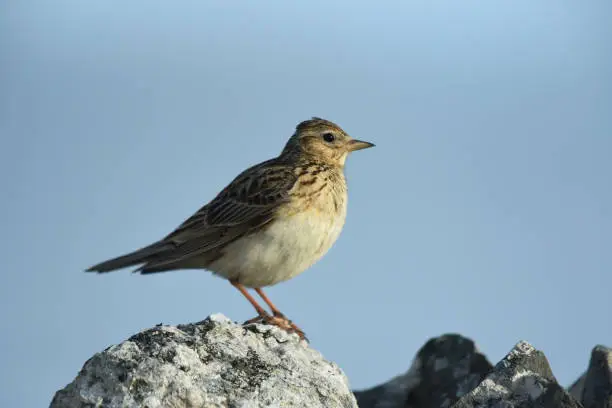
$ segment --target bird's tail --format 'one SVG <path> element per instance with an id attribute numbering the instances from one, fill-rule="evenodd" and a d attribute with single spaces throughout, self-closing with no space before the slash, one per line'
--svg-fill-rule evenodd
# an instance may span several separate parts
<path id="1" fill-rule="evenodd" d="M 155 260 L 160 255 L 171 249 L 171 244 L 161 241 L 148 246 L 127 254 L 111 259 L 104 261 L 85 270 L 88 272 L 95 272 L 102 273 L 124 268 L 149 262 Z"/>

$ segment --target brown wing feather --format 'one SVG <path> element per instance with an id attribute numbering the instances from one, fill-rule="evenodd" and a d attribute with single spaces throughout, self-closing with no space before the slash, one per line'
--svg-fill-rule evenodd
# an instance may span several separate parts
<path id="1" fill-rule="evenodd" d="M 173 244 L 173 249 L 160 254 L 159 259 L 152 259 L 139 269 L 143 273 L 147 273 L 179 268 L 195 256 L 200 257 L 208 252 L 214 252 L 236 239 L 258 228 L 272 220 L 278 207 L 289 200 L 289 192 L 297 179 L 290 166 L 278 163 L 274 158 L 246 170 L 237 177 L 209 203 L 202 208 L 160 242 Z"/>

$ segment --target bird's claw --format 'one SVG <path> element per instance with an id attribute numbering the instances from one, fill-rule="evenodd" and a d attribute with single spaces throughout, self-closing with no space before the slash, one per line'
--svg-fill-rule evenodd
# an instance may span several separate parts
<path id="1" fill-rule="evenodd" d="M 309 341 L 304 332 L 296 325 L 292 321 L 288 319 L 283 315 L 277 314 L 273 316 L 267 315 L 260 315 L 254 318 L 247 320 L 242 324 L 245 325 L 256 323 L 272 325 L 278 327 L 287 332 L 292 333 L 296 333 L 302 339 L 308 342 Z"/>

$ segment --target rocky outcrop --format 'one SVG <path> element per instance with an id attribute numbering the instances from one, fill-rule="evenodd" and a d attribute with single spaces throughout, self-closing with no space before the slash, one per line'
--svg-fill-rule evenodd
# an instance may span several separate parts
<path id="1" fill-rule="evenodd" d="M 580 401 L 585 408 L 612 408 L 612 349 L 599 345 L 592 350 L 590 362 L 587 372 L 578 379 L 569 389 L 570 394 Z"/>
<path id="2" fill-rule="evenodd" d="M 88 360 L 74 381 L 56 394 L 51 404 L 51 408 L 66 407 L 295 407 L 426 408 L 472 408 L 481 407 L 530 408 L 612 408 L 612 350 L 600 345 L 593 349 L 589 366 L 584 375 L 566 390 L 558 384 L 544 354 L 526 342 L 520 342 L 494 367 L 470 339 L 452 333 L 429 340 L 417 353 L 409 370 L 384 384 L 365 390 L 351 392 L 346 377 L 335 364 L 327 361 L 304 341 L 275 327 L 255 324 L 244 327 L 234 323 L 222 315 L 214 315 L 202 322 L 175 327 L 159 326 L 139 333 L 119 345 L 112 346 Z"/>
<path id="3" fill-rule="evenodd" d="M 479 385 L 460 399 L 452 408 L 492 407 L 504 404 L 509 407 L 573 408 L 577 408 L 581 405 L 558 384 L 544 354 L 525 342 L 519 342 L 505 358 L 501 360 Z"/>
<path id="4" fill-rule="evenodd" d="M 484 355 L 479 352 L 472 340 L 455 334 L 448 334 L 428 341 L 417 353 L 408 372 L 391 380 L 387 383 L 368 390 L 355 392 L 359 406 L 363 408 L 387 408 L 395 407 L 414 408 L 418 407 L 429 408 L 449 407 L 460 395 L 464 395 L 478 385 L 492 367 Z"/>
<path id="5" fill-rule="evenodd" d="M 354 392 L 360 408 L 479 408 L 492 407 L 515 408 L 572 408 L 576 407 L 593 408 L 612 408 L 612 350 L 600 345 L 593 349 L 588 371 L 567 390 L 558 384 L 544 354 L 526 342 L 519 342 L 494 368 L 479 351 L 471 340 L 458 335 L 445 335 L 428 341 L 418 352 L 408 372 L 385 383 L 367 390 Z"/>
<path id="6" fill-rule="evenodd" d="M 290 335 L 276 327 L 253 324 L 245 328 L 220 315 L 212 315 L 203 322 L 175 327 L 161 326 L 141 332 L 119 345 L 112 346 L 88 360 L 74 381 L 56 394 L 51 404 L 52 408 L 77 407 L 140 408 L 193 407 L 334 407 L 351 408 L 357 405 L 344 374 L 335 364 L 327 361 L 294 334 Z"/>

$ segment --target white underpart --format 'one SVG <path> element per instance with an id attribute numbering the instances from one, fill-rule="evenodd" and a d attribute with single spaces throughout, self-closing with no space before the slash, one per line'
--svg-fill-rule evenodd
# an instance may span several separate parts
<path id="1" fill-rule="evenodd" d="M 269 286 L 292 278 L 303 272 L 321 258 L 332 246 L 339 236 L 344 224 L 346 215 L 346 207 L 342 208 L 338 214 L 331 211 L 325 212 L 311 206 L 309 210 L 284 217 L 280 217 L 258 232 L 249 236 L 239 239 L 224 249 L 224 256 L 214 262 L 207 268 L 217 274 L 229 279 L 236 279 L 242 284 L 251 288 Z"/>

